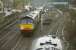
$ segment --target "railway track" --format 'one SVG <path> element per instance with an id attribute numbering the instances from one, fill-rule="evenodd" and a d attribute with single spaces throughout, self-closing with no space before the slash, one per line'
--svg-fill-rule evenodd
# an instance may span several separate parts
<path id="1" fill-rule="evenodd" d="M 32 42 L 32 38 L 27 38 L 21 37 L 23 38 L 19 40 L 16 44 L 11 50 L 30 50 L 30 49 Z"/>
<path id="2" fill-rule="evenodd" d="M 5 17 L 5 20 L 1 22 L 0 23 L 1 24 L 0 31 L 0 50 L 11 50 L 12 46 L 13 48 L 14 46 L 17 42 L 21 36 L 21 35 L 17 27 L 17 22 L 18 20 L 16 16 L 20 15 L 19 14 L 15 14 L 17 15 L 13 15 L 11 18 L 11 16 L 7 17 Z M 13 16 L 14 16 L 14 17 L 13 18 Z M 7 20 L 6 21 L 6 19 L 7 19 Z"/>

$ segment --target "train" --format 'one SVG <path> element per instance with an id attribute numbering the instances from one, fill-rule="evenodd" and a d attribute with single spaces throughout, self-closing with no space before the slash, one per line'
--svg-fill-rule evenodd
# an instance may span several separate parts
<path id="1" fill-rule="evenodd" d="M 35 50 L 63 50 L 62 45 L 61 39 L 57 36 L 55 35 L 47 35 L 49 36 L 46 35 L 44 36 L 43 36 L 33 40 L 32 44 L 32 48 L 30 49 Z"/>
<path id="2" fill-rule="evenodd" d="M 19 28 L 22 34 L 23 33 L 32 33 L 36 28 L 36 27 L 40 21 L 41 15 L 41 9 L 38 9 L 30 12 L 26 15 L 20 19 Z"/>

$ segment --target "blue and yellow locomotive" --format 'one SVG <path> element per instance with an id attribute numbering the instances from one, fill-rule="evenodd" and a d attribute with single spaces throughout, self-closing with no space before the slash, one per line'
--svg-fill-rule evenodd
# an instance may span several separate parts
<path id="1" fill-rule="evenodd" d="M 41 17 L 40 13 L 41 15 L 40 11 L 41 13 L 41 10 L 34 10 L 36 11 L 32 11 L 28 14 L 24 16 L 26 17 L 22 17 L 20 20 L 20 22 L 19 27 L 21 32 L 26 33 L 32 33 L 36 27 L 36 26 L 39 22 Z"/>

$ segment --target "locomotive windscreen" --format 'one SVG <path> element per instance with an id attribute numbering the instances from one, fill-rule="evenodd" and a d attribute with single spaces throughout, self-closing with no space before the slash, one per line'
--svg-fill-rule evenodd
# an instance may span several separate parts
<path id="1" fill-rule="evenodd" d="M 20 22 L 23 23 L 28 24 L 33 23 L 33 20 L 31 19 L 24 19 Z"/>
<path id="2" fill-rule="evenodd" d="M 29 18 L 23 18 L 25 19 L 21 19 L 21 23 L 24 24 L 24 23 L 28 24 L 33 23 L 33 20 Z"/>

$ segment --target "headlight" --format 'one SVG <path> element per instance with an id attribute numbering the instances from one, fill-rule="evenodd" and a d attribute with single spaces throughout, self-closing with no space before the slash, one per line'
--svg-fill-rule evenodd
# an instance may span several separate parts
<path id="1" fill-rule="evenodd" d="M 23 28 L 25 27 L 20 27 L 21 30 L 25 29 Z"/>

